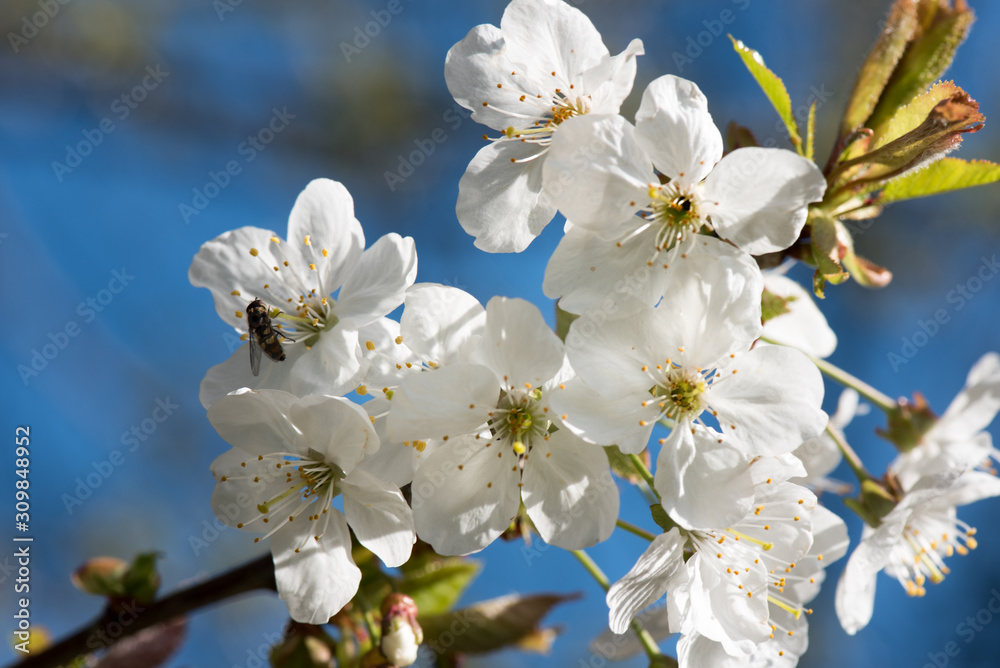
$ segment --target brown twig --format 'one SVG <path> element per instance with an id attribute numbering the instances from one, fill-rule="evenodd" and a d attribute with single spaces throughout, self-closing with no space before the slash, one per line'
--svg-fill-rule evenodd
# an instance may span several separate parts
<path id="1" fill-rule="evenodd" d="M 43 651 L 11 664 L 7 668 L 51 668 L 70 663 L 78 656 L 109 648 L 117 642 L 140 631 L 228 598 L 259 589 L 276 590 L 272 555 L 268 554 L 209 580 L 176 592 L 143 608 L 137 605 L 122 604 L 115 608 L 109 606 L 98 619 Z"/>

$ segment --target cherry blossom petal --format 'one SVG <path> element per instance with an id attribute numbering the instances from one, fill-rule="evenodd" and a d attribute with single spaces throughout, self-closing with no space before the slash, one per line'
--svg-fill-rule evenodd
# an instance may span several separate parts
<path id="1" fill-rule="evenodd" d="M 979 432 L 987 428 L 1000 410 L 1000 355 L 994 352 L 986 354 L 977 361 L 969 372 L 966 383 L 962 390 L 951 403 L 939 422 L 932 431 L 949 440 L 970 440 Z"/>
<path id="2" fill-rule="evenodd" d="M 310 458 L 320 458 L 329 463 L 335 463 L 346 473 L 350 473 L 367 453 L 378 451 L 379 440 L 366 412 L 362 407 L 342 397 L 315 395 L 307 395 L 291 406 L 289 413 L 291 421 L 300 433 L 298 450 Z"/>
<path id="3" fill-rule="evenodd" d="M 299 443 L 299 435 L 289 418 L 292 407 L 299 399 L 288 392 L 266 389 L 255 391 L 244 388 L 220 398 L 209 407 L 207 413 L 209 421 L 223 439 L 243 452 L 245 456 L 267 455 L 278 450 L 287 450 Z"/>
<path id="4" fill-rule="evenodd" d="M 321 295 L 332 293 L 352 274 L 365 246 L 365 238 L 361 225 L 354 216 L 354 205 L 352 196 L 341 183 L 327 179 L 317 179 L 310 182 L 297 198 L 289 217 L 287 245 L 294 249 L 302 249 L 303 271 L 306 263 L 313 262 L 317 265 L 319 286 L 325 290 Z M 307 247 L 302 244 L 307 235 L 311 238 Z M 318 287 L 311 284 L 306 288 Z"/>
<path id="5" fill-rule="evenodd" d="M 523 475 L 522 498 L 528 515 L 544 540 L 550 544 L 570 550 L 583 549 L 606 539 L 611 535 L 618 517 L 619 501 L 618 489 L 611 475 L 606 455 L 600 447 L 585 442 L 563 429 L 549 435 L 548 439 L 534 444 L 526 461 Z"/>
<path id="6" fill-rule="evenodd" d="M 518 510 L 520 502 L 520 474 L 517 457 L 512 450 L 489 440 L 489 432 L 485 438 L 467 435 L 450 439 L 429 456 L 417 471 L 412 486 L 412 504 L 417 534 L 442 555 L 463 555 L 481 550 L 498 537 L 509 525 Z"/>
<path id="7" fill-rule="evenodd" d="M 313 536 L 314 522 L 301 521 L 288 523 L 270 538 L 275 571 L 275 578 L 279 595 L 287 604 L 291 617 L 298 622 L 312 624 L 324 624 L 354 597 L 361 580 L 361 572 L 354 563 L 351 553 L 351 540 L 347 523 L 343 515 L 335 509 L 330 509 L 327 530 L 316 540 Z"/>
<path id="8" fill-rule="evenodd" d="M 618 113 L 621 106 L 632 90 L 636 72 L 636 57 L 644 54 L 644 45 L 640 39 L 633 39 L 621 53 L 608 59 L 603 60 L 596 66 L 584 73 L 584 90 L 592 91 L 592 105 L 589 113 Z"/>
<path id="9" fill-rule="evenodd" d="M 553 410 L 567 429 L 578 436 L 594 444 L 603 445 L 616 444 L 625 454 L 638 454 L 645 449 L 658 414 L 658 409 L 654 403 L 645 401 L 649 398 L 648 392 L 644 395 L 627 395 L 617 398 L 606 398 L 592 389 L 581 380 L 576 379 L 553 391 L 550 399 Z M 643 402 L 649 404 L 643 408 Z"/>
<path id="10" fill-rule="evenodd" d="M 766 591 L 768 578 L 764 564 L 758 560 L 759 552 L 729 540 L 720 560 L 716 555 L 698 551 L 688 564 L 692 576 L 686 587 L 690 590 L 688 614 L 685 625 L 705 636 L 722 644 L 726 652 L 732 655 L 750 654 L 756 645 L 769 637 L 771 629 L 768 625 L 768 607 Z"/>
<path id="11" fill-rule="evenodd" d="M 656 245 L 656 229 L 651 227 L 621 243 L 605 239 L 599 234 L 574 225 L 564 235 L 550 258 L 545 271 L 543 290 L 547 298 L 560 299 L 559 305 L 564 311 L 579 314 L 594 308 L 617 314 L 629 300 L 625 296 L 650 306 L 655 305 L 662 297 L 667 270 L 659 263 L 650 268 L 647 264 Z"/>
<path id="12" fill-rule="evenodd" d="M 464 360 L 461 353 L 472 338 L 481 335 L 485 325 L 486 311 L 476 298 L 464 291 L 453 287 L 430 283 L 421 283 L 413 286 L 407 291 L 404 310 L 400 322 L 400 331 L 406 345 L 423 360 L 432 362 L 440 366 Z"/>
<path id="13" fill-rule="evenodd" d="M 827 416 L 820 408 L 825 388 L 820 373 L 804 354 L 795 349 L 779 346 L 763 346 L 738 357 L 733 364 L 720 370 L 721 378 L 710 386 L 708 401 L 711 407 L 717 411 L 720 428 L 726 440 L 739 446 L 751 456 L 784 454 L 793 450 L 806 440 L 821 433 L 827 424 Z"/>
<path id="14" fill-rule="evenodd" d="M 714 205 L 708 209 L 714 227 L 719 236 L 732 242 L 753 256 L 789 248 L 797 239 L 806 221 L 809 203 L 822 200 L 826 186 L 826 179 L 813 162 L 785 149 L 748 147 L 735 150 L 724 157 L 706 179 L 704 197 Z"/>
<path id="15" fill-rule="evenodd" d="M 400 566 L 409 559 L 415 538 L 414 528 L 411 509 L 396 486 L 381 480 L 362 469 L 354 469 L 339 485 L 344 497 L 344 510 L 349 524 L 360 543 L 373 552 L 389 567 Z"/>
<path id="16" fill-rule="evenodd" d="M 609 608 L 609 625 L 613 633 L 621 634 L 625 632 L 635 615 L 661 598 L 667 590 L 677 582 L 687 579 L 683 553 L 685 540 L 676 528 L 669 532 L 656 537 L 625 576 L 611 586 L 605 599 Z"/>
<path id="17" fill-rule="evenodd" d="M 664 356 L 689 367 L 709 369 L 731 354 L 746 351 L 761 332 L 760 316 L 763 279 L 759 269 L 751 257 L 719 240 L 699 235 L 692 240 L 684 256 L 673 263 L 666 291 L 657 309 L 653 324 L 667 348 L 663 349 Z"/>
<path id="18" fill-rule="evenodd" d="M 194 286 L 208 288 L 212 294 L 216 310 L 222 320 L 242 333 L 246 332 L 248 327 L 244 312 L 248 304 L 263 291 L 263 286 L 272 276 L 270 267 L 278 265 L 283 261 L 274 255 L 274 249 L 269 239 L 278 235 L 271 230 L 250 226 L 245 226 L 225 233 L 203 244 L 193 259 L 188 275 L 190 283 Z M 258 257 L 250 255 L 251 248 L 258 249 Z"/>
<path id="19" fill-rule="evenodd" d="M 751 509 L 754 501 L 754 487 L 750 472 L 749 458 L 731 445 L 721 441 L 715 431 L 680 423 L 664 441 L 657 459 L 654 485 L 660 494 L 662 507 L 678 524 L 689 529 L 711 529 L 731 526 L 745 516 Z"/>
<path id="20" fill-rule="evenodd" d="M 598 65 L 610 55 L 599 33 L 585 14 L 561 0 L 512 0 L 504 11 L 500 26 L 511 60 L 530 70 L 534 75 L 549 74 L 561 82 L 574 83 L 577 79 L 575 75 Z"/>
<path id="21" fill-rule="evenodd" d="M 708 110 L 707 99 L 695 83 L 673 75 L 664 75 L 652 81 L 645 90 L 636 117 L 636 130 L 639 140 L 660 172 L 684 184 L 696 184 L 702 181 L 722 156 L 723 143 L 721 134 L 715 125 Z"/>
<path id="22" fill-rule="evenodd" d="M 409 441 L 415 438 L 440 438 L 477 432 L 488 420 L 488 411 L 495 407 L 499 390 L 495 376 L 489 368 L 475 364 L 456 364 L 407 376 L 394 394 L 387 424 L 387 433 L 392 440 Z"/>
<path id="23" fill-rule="evenodd" d="M 356 329 L 386 315 L 403 303 L 406 289 L 414 282 L 417 271 L 417 257 L 413 239 L 409 237 L 403 238 L 393 232 L 382 237 L 362 254 L 354 270 L 347 278 L 339 294 L 335 312 L 341 326 Z"/>
<path id="24" fill-rule="evenodd" d="M 509 391 L 514 386 L 521 388 L 526 386 L 539 387 L 556 375 L 563 365 L 564 355 L 562 342 L 545 322 L 538 307 L 522 299 L 510 299 L 502 297 L 494 297 L 487 303 L 485 324 L 481 345 L 472 359 L 494 371 L 499 387 Z"/>
<path id="25" fill-rule="evenodd" d="M 476 26 L 459 42 L 450 49 L 445 59 L 445 80 L 450 92 L 458 103 L 472 111 L 472 120 L 500 131 L 511 125 L 511 112 L 516 112 L 527 105 L 519 98 L 530 93 L 532 97 L 543 92 L 542 88 L 529 77 L 514 73 L 518 68 L 509 58 L 503 33 L 496 26 L 484 24 Z"/>
<path id="26" fill-rule="evenodd" d="M 794 347 L 812 356 L 824 358 L 832 354 L 836 348 L 837 338 L 823 314 L 817 306 L 809 292 L 796 282 L 780 274 L 770 273 L 764 275 L 764 287 L 768 292 L 781 298 L 790 299 L 785 305 L 789 312 L 775 316 L 764 323 L 762 336 L 777 343 Z"/>
<path id="27" fill-rule="evenodd" d="M 634 214 L 649 203 L 649 184 L 658 182 L 649 159 L 637 140 L 634 127 L 619 115 L 588 114 L 564 121 L 554 136 L 543 167 L 545 190 L 548 197 L 573 224 L 600 233 L 608 238 L 645 223 Z"/>
<path id="28" fill-rule="evenodd" d="M 556 208 L 543 192 L 542 166 L 545 161 L 539 158 L 542 148 L 534 144 L 517 142 L 499 142 L 489 144 L 478 151 L 460 180 L 456 213 L 464 230 L 476 238 L 474 246 L 488 252 L 520 252 L 526 248 L 556 214 Z"/>

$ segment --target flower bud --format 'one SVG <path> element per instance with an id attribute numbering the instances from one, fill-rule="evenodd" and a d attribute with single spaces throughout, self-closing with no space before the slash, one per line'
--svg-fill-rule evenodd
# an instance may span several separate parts
<path id="1" fill-rule="evenodd" d="M 393 666 L 410 666 L 417 660 L 419 644 L 423 642 L 423 632 L 417 621 L 418 609 L 414 600 L 405 594 L 393 593 L 384 598 L 382 606 L 382 636 L 380 648 L 383 655 Z"/>
<path id="2" fill-rule="evenodd" d="M 85 593 L 100 596 L 119 596 L 124 593 L 121 583 L 124 575 L 128 569 L 128 563 L 123 560 L 113 557 L 102 556 L 89 559 L 72 574 L 71 581 L 76 588 Z"/>
<path id="3" fill-rule="evenodd" d="M 288 626 L 281 642 L 272 648 L 269 657 L 270 664 L 276 668 L 328 668 L 337 664 L 334 659 L 335 641 L 320 626 L 291 622 Z"/>

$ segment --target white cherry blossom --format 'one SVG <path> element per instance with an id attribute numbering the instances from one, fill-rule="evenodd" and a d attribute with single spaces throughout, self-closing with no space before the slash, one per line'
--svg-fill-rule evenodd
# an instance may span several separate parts
<path id="1" fill-rule="evenodd" d="M 499 132 L 473 159 L 460 182 L 456 215 L 465 230 L 476 238 L 476 247 L 491 252 L 516 252 L 525 249 L 557 212 L 542 186 L 542 166 L 550 142 L 565 119 L 590 113 L 616 113 L 632 87 L 636 69 L 635 57 L 643 53 L 642 41 L 634 39 L 622 53 L 611 57 L 595 27 L 581 11 L 561 0 L 513 0 L 506 8 L 500 26 L 479 25 L 449 51 L 445 65 L 445 80 L 456 101 L 472 111 L 472 119 Z"/>
<path id="2" fill-rule="evenodd" d="M 750 655 L 733 656 L 726 652 L 724 645 L 696 632 L 682 635 L 678 643 L 678 662 L 684 668 L 793 668 L 808 648 L 808 618 L 814 611 L 806 606 L 818 593 L 825 578 L 825 567 L 844 556 L 848 547 L 848 538 L 845 524 L 838 516 L 821 506 L 816 506 L 812 512 L 812 544 L 807 553 L 792 565 L 771 571 L 772 578 L 768 592 L 768 623 L 771 628 L 770 636 L 755 647 Z"/>
<path id="3" fill-rule="evenodd" d="M 789 612 L 793 618 L 802 614 L 800 595 L 793 591 L 800 581 L 789 578 L 813 546 L 813 517 L 817 507 L 815 496 L 804 488 L 782 480 L 801 470 L 801 464 L 788 457 L 759 459 L 751 468 L 754 487 L 753 508 L 740 520 L 727 527 L 708 530 L 688 530 L 678 527 L 656 537 L 628 574 L 612 586 L 607 595 L 611 631 L 623 633 L 634 615 L 666 594 L 671 630 L 719 644 L 722 654 L 745 658 L 771 637 L 777 627 L 769 618 L 769 602 Z"/>
<path id="4" fill-rule="evenodd" d="M 564 424 L 584 439 L 597 443 L 616 443 L 626 454 L 643 451 L 657 422 L 666 418 L 677 426 L 660 443 L 655 482 L 665 510 L 686 529 L 725 526 L 745 515 L 753 496 L 748 464 L 753 457 L 786 454 L 822 430 L 828 420 L 822 410 L 823 384 L 817 368 L 799 351 L 779 346 L 751 347 L 760 332 L 761 275 L 751 257 L 735 251 L 718 255 L 709 254 L 687 264 L 687 275 L 653 307 L 641 305 L 623 318 L 607 318 L 602 312 L 586 314 L 573 322 L 567 336 L 567 354 L 578 377 L 553 394 L 552 403 Z"/>
<path id="5" fill-rule="evenodd" d="M 219 518 L 229 526 L 263 534 L 270 542 L 278 591 L 296 622 L 323 624 L 353 598 L 362 577 L 352 558 L 349 524 L 359 542 L 378 556 L 387 566 L 395 567 L 407 562 L 415 539 L 411 511 L 396 485 L 380 480 L 358 466 L 366 455 L 378 450 L 378 439 L 366 412 L 342 397 L 311 395 L 299 398 L 284 391 L 242 389 L 213 403 L 208 410 L 209 421 L 233 448 L 216 459 L 211 466 L 217 481 L 211 504 Z M 343 512 L 330 504 L 340 495 L 343 500 Z"/>
<path id="6" fill-rule="evenodd" d="M 270 230 L 249 226 L 235 229 L 203 244 L 188 270 L 191 284 L 211 290 L 218 315 L 247 338 L 248 327 L 244 312 L 249 302 L 257 297 L 282 313 L 271 322 L 294 343 L 282 341 L 287 360 L 280 362 L 264 360 L 258 377 L 251 374 L 246 350 L 241 347 L 225 362 L 209 369 L 201 385 L 199 398 L 205 407 L 239 387 L 282 389 L 301 395 L 313 393 L 338 395 L 355 389 L 368 367 L 358 343 L 358 329 L 388 314 L 402 303 L 405 290 L 415 280 L 417 261 L 413 240 L 390 232 L 366 250 L 362 227 L 354 216 L 353 200 L 342 184 L 324 178 L 312 181 L 298 197 L 289 218 L 286 241 Z"/>
<path id="7" fill-rule="evenodd" d="M 882 570 L 896 579 L 910 596 L 924 596 L 926 582 L 941 583 L 950 570 L 943 560 L 956 553 L 963 555 L 977 546 L 976 530 L 957 517 L 957 507 L 983 499 L 1000 495 L 1000 481 L 995 474 L 975 470 L 992 446 L 987 442 L 984 448 L 964 447 L 952 452 L 943 452 L 931 460 L 909 460 L 898 457 L 893 469 L 897 481 L 914 481 L 903 487 L 901 499 L 875 528 L 865 525 L 860 542 L 850 557 L 837 587 L 836 610 L 844 630 L 852 635 L 867 625 L 873 614 L 877 574 Z M 907 470 L 912 461 L 920 472 Z"/>
<path id="8" fill-rule="evenodd" d="M 806 220 L 809 203 L 821 200 L 826 186 L 824 177 L 814 163 L 787 150 L 754 147 L 738 149 L 723 157 L 723 139 L 708 111 L 706 98 L 694 83 L 669 74 L 651 82 L 643 95 L 634 126 L 617 114 L 593 114 L 567 120 L 553 139 L 543 170 L 546 191 L 571 224 L 550 260 L 543 285 L 546 297 L 561 297 L 562 309 L 581 314 L 626 284 L 649 273 L 630 294 L 652 305 L 663 291 L 673 268 L 705 225 L 747 253 L 756 255 L 782 250 L 796 241 Z"/>
<path id="9" fill-rule="evenodd" d="M 467 554 L 484 548 L 509 526 L 523 501 L 528 516 L 546 542 L 573 550 L 608 538 L 617 519 L 618 495 L 603 449 L 580 439 L 565 429 L 557 429 L 548 401 L 552 388 L 567 376 L 563 344 L 545 323 L 538 309 L 524 300 L 497 298 L 488 303 L 481 335 L 470 341 L 475 347 L 466 349 L 467 356 L 437 355 L 437 362 L 422 372 L 405 377 L 393 394 L 387 425 L 388 436 L 393 440 L 438 439 L 439 445 L 418 467 L 412 485 L 414 514 L 418 534 L 442 554 Z M 415 310 L 409 300 L 403 318 L 414 325 L 432 315 Z M 432 347 L 406 336 L 407 344 L 430 352 Z M 439 331 L 432 323 L 424 323 L 424 333 Z M 439 341 L 449 338 L 435 335 L 426 338 Z M 475 311 L 466 310 L 474 323 Z"/>

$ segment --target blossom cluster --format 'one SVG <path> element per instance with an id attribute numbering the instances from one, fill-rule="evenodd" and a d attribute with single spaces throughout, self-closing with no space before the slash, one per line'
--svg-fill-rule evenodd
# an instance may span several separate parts
<path id="1" fill-rule="evenodd" d="M 823 412 L 824 382 L 814 360 L 831 354 L 837 340 L 807 292 L 779 272 L 763 273 L 754 257 L 787 249 L 801 236 L 812 203 L 823 199 L 827 180 L 812 161 L 785 149 L 750 147 L 725 152 L 705 96 L 694 82 L 667 74 L 648 83 L 632 123 L 618 112 L 633 86 L 641 40 L 612 56 L 586 15 L 561 0 L 512 0 L 498 26 L 479 25 L 449 51 L 444 72 L 451 94 L 494 134 L 472 160 L 459 185 L 457 220 L 485 252 L 522 252 L 558 212 L 566 218 L 564 234 L 546 267 L 543 289 L 573 321 L 562 338 L 549 327 L 537 305 L 498 295 L 485 304 L 458 288 L 418 282 L 414 240 L 390 233 L 368 246 L 350 194 L 340 182 L 313 180 L 294 203 L 285 236 L 257 227 L 241 227 L 204 244 L 189 269 L 192 284 L 211 290 L 218 314 L 253 346 L 263 345 L 260 328 L 271 328 L 283 352 L 252 371 L 242 348 L 206 374 L 199 395 L 214 428 L 232 447 L 211 465 L 217 484 L 212 502 L 223 521 L 270 540 L 279 592 L 297 622 L 324 623 L 355 597 L 362 575 L 352 556 L 352 536 L 391 568 L 405 563 L 418 536 L 442 555 L 467 555 L 484 549 L 519 520 L 549 544 L 577 551 L 609 538 L 619 519 L 619 490 L 605 450 L 656 455 L 649 489 L 658 499 L 661 532 L 607 595 L 610 631 L 625 634 L 639 612 L 666 597 L 667 629 L 682 634 L 677 648 L 681 665 L 794 665 L 807 646 L 806 617 L 827 565 L 847 553 L 845 523 L 819 503 L 818 495 L 841 486 L 826 477 L 840 461 L 841 430 L 858 410 L 858 395 L 846 392 L 833 419 Z M 1000 358 L 992 354 L 974 368 L 967 388 L 929 434 L 893 466 L 900 501 L 863 538 L 838 588 L 837 614 L 851 634 L 870 620 L 877 572 L 884 569 L 915 594 L 946 571 L 942 557 L 974 547 L 971 529 L 955 517 L 955 506 L 1000 493 L 1000 482 L 982 466 L 997 454 L 985 429 L 1000 406 Z M 246 305 L 257 298 L 271 307 L 265 324 L 249 324 Z M 782 303 L 778 315 L 761 310 L 768 295 Z"/>

